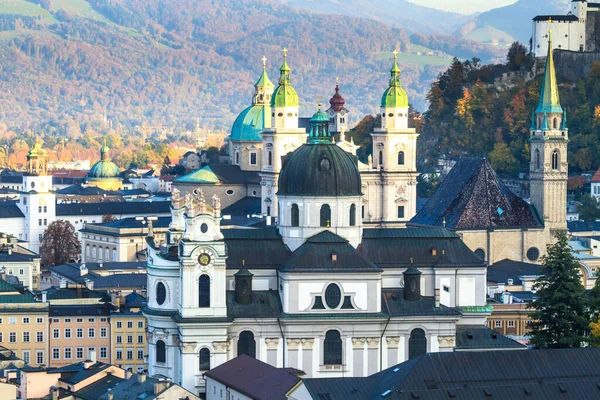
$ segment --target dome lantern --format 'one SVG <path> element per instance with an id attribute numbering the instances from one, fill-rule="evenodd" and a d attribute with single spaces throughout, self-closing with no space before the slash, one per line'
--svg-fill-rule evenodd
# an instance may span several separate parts
<path id="1" fill-rule="evenodd" d="M 394 62 L 390 71 L 391 73 L 391 77 L 389 81 L 389 86 L 384 93 L 381 100 L 381 108 L 404 108 L 408 107 L 408 98 L 406 93 L 401 86 L 400 75 L 400 69 L 397 63 L 397 51 L 394 49 Z"/>

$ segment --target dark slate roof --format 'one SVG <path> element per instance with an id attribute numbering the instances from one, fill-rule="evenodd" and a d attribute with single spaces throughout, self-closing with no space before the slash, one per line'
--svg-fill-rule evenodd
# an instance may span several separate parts
<path id="1" fill-rule="evenodd" d="M 258 197 L 247 196 L 234 203 L 222 209 L 222 215 L 243 216 L 261 213 L 261 199 L 262 198 Z"/>
<path id="2" fill-rule="evenodd" d="M 76 384 L 97 374 L 100 373 L 112 365 L 98 362 L 93 364 L 87 368 L 82 368 L 73 374 L 63 376 L 58 380 L 71 384 Z M 83 364 L 82 362 L 77 364 Z"/>
<path id="3" fill-rule="evenodd" d="M 581 221 L 567 221 L 567 227 L 568 231 L 572 233 L 588 231 L 600 231 L 600 221 L 589 222 Z"/>
<path id="4" fill-rule="evenodd" d="M 307 239 L 305 243 L 295 250 L 290 258 L 284 265 L 281 271 L 286 272 L 304 272 L 308 273 L 321 272 L 332 272 L 337 273 L 350 272 L 355 273 L 366 272 L 370 273 L 377 272 L 381 272 L 381 269 L 365 258 L 352 247 L 347 240 L 327 230 L 325 230 Z M 336 260 L 333 259 L 335 254 Z"/>
<path id="5" fill-rule="evenodd" d="M 52 305 L 51 303 L 49 310 L 49 316 L 54 316 L 109 316 L 112 306 L 108 304 L 80 305 Z"/>
<path id="6" fill-rule="evenodd" d="M 408 268 L 412 263 L 417 267 L 470 267 L 481 267 L 485 265 L 461 240 L 458 236 L 442 228 L 376 228 L 363 230 L 363 236 L 359 251 L 365 258 L 382 268 L 399 267 Z"/>
<path id="7" fill-rule="evenodd" d="M 358 158 L 332 143 L 308 143 L 283 157 L 283 164 L 278 182 L 278 195 L 290 195 L 295 196 L 299 195 L 322 196 L 361 196 L 361 179 L 358 169 Z"/>
<path id="8" fill-rule="evenodd" d="M 533 21 L 547 21 L 551 19 L 553 20 L 551 21 L 571 21 L 575 22 L 579 20 L 577 16 L 573 15 L 539 15 L 535 17 L 534 16 Z"/>
<path id="9" fill-rule="evenodd" d="M 74 195 L 83 196 L 102 195 L 108 192 L 98 187 L 91 186 L 83 187 L 81 183 L 77 183 L 79 184 L 72 185 L 59 190 L 55 191 L 55 194 L 60 195 Z"/>
<path id="10" fill-rule="evenodd" d="M 494 331 L 486 326 L 462 326 L 456 325 L 456 350 L 494 349 L 508 349 L 525 350 L 527 347 Z"/>
<path id="11" fill-rule="evenodd" d="M 24 218 L 24 215 L 19 208 L 16 201 L 0 201 L 0 218 Z"/>
<path id="12" fill-rule="evenodd" d="M 133 201 L 129 202 L 113 202 L 91 203 L 65 203 L 56 205 L 56 216 L 95 215 L 99 215 L 110 214 L 116 216 L 124 214 L 151 214 L 170 213 L 171 201 L 158 201 L 154 202 L 146 201 L 144 202 Z"/>
<path id="13" fill-rule="evenodd" d="M 107 394 L 108 389 L 112 389 L 121 385 L 126 380 L 110 374 L 112 375 L 107 375 L 100 379 L 90 384 L 85 386 L 81 389 L 75 392 L 77 399 L 86 400 L 98 400 L 103 396 L 101 395 Z M 137 376 L 135 379 L 137 380 Z"/>
<path id="14" fill-rule="evenodd" d="M 235 291 L 227 291 L 226 297 L 227 303 L 227 316 L 233 318 L 276 318 L 280 316 L 282 312 L 282 308 L 278 292 L 270 290 L 271 291 L 252 291 L 252 302 L 247 304 L 240 304 L 235 301 Z"/>
<path id="15" fill-rule="evenodd" d="M 518 276 L 530 275 L 528 276 L 537 276 L 541 265 L 515 261 L 507 259 L 504 259 L 489 266 L 487 272 L 487 280 L 491 282 L 500 283 L 507 283 L 508 279 L 513 279 L 513 284 L 517 285 L 521 285 L 522 283 Z"/>
<path id="16" fill-rule="evenodd" d="M 6 281 L 5 279 L 1 278 L 0 279 L 0 293 L 5 292 L 17 292 L 18 290 L 17 288 Z"/>
<path id="17" fill-rule="evenodd" d="M 125 296 L 125 307 L 140 307 L 140 308 L 147 304 L 147 299 L 135 291 Z"/>
<path id="18" fill-rule="evenodd" d="M 435 307 L 435 299 L 432 297 L 423 297 L 418 301 L 408 301 L 404 300 L 404 289 L 382 289 L 382 310 L 393 317 L 404 316 L 422 316 L 426 315 L 435 316 L 461 316 L 460 312 L 442 305 Z"/>
<path id="19" fill-rule="evenodd" d="M 80 264 L 62 264 L 50 268 L 50 273 L 55 273 L 67 279 L 77 283 L 84 283 L 86 278 L 89 279 L 94 279 L 100 276 L 92 272 L 88 272 L 87 274 L 82 276 L 79 268 Z"/>
<path id="20" fill-rule="evenodd" d="M 148 224 L 146 221 L 138 220 L 134 217 L 128 217 L 120 219 L 105 223 L 86 224 L 86 227 L 80 230 L 82 232 L 95 232 L 99 233 L 106 234 L 106 231 L 100 230 L 95 229 L 96 226 L 109 228 L 116 229 L 122 229 L 147 228 Z M 167 217 L 158 217 L 156 221 L 152 221 L 153 228 L 168 228 L 171 221 L 171 216 Z"/>
<path id="21" fill-rule="evenodd" d="M 130 273 L 126 274 L 113 274 L 106 276 L 101 276 L 93 280 L 95 289 L 131 288 L 142 289 L 146 287 L 147 283 L 147 277 L 145 273 Z"/>
<path id="22" fill-rule="evenodd" d="M 204 375 L 221 383 L 253 399 L 286 400 L 286 393 L 300 381 L 300 378 L 288 372 L 283 369 L 274 367 L 268 364 L 246 355 L 241 355 L 205 373 Z"/>
<path id="23" fill-rule="evenodd" d="M 409 226 L 444 226 L 454 230 L 468 229 L 511 228 L 517 227 L 538 228 L 543 227 L 543 223 L 535 208 L 511 192 L 497 177 L 487 159 L 475 158 L 461 158 L 456 164 L 437 190 L 427 203 L 410 222 Z"/>
<path id="24" fill-rule="evenodd" d="M 86 287 L 76 288 L 63 288 L 51 287 L 46 290 L 48 300 L 62 300 L 71 299 L 86 298 L 107 299 L 107 295 L 108 297 L 108 301 L 110 301 L 110 297 L 105 292 L 90 290 Z"/>
<path id="25" fill-rule="evenodd" d="M 4 250 L 0 251 L 0 262 L 6 263 L 15 262 L 31 262 L 32 260 L 41 258 L 37 254 L 31 251 L 21 247 L 12 250 L 11 254 L 8 254 L 8 251 Z"/>
<path id="26" fill-rule="evenodd" d="M 146 269 L 146 263 L 144 262 L 128 261 L 130 262 L 118 262 L 112 261 L 114 262 L 95 263 L 91 262 L 86 264 L 87 269 L 92 271 L 99 270 L 136 270 L 140 268 Z"/>
<path id="27" fill-rule="evenodd" d="M 221 230 L 227 247 L 228 257 L 226 261 L 228 269 L 239 270 L 242 265 L 242 261 L 245 260 L 245 265 L 249 270 L 260 269 L 279 269 L 286 261 L 290 257 L 291 252 L 283 242 L 276 228 L 272 227 L 261 229 L 245 229 L 239 228 L 225 229 Z"/>

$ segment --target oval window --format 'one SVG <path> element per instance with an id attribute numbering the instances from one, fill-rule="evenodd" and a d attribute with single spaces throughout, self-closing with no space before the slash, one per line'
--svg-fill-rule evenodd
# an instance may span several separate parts
<path id="1" fill-rule="evenodd" d="M 334 284 L 330 284 L 327 288 L 325 292 L 325 302 L 328 308 L 333 309 L 337 308 L 341 301 L 341 291 L 338 285 Z"/>
<path id="2" fill-rule="evenodd" d="M 228 196 L 232 196 L 234 193 L 234 191 L 230 189 L 226 191 L 226 193 Z"/>
<path id="3" fill-rule="evenodd" d="M 526 255 L 529 260 L 532 261 L 537 261 L 539 258 L 539 251 L 537 248 L 533 247 L 529 248 Z"/>
<path id="4" fill-rule="evenodd" d="M 411 293 L 415 293 L 416 291 L 416 280 L 414 279 L 412 279 L 409 285 L 409 289 Z"/>
<path id="5" fill-rule="evenodd" d="M 388 117 L 392 117 L 395 115 L 393 113 L 389 113 L 388 116 Z"/>
<path id="6" fill-rule="evenodd" d="M 278 116 L 281 117 L 283 116 L 283 113 L 278 113 Z"/>
<path id="7" fill-rule="evenodd" d="M 165 304 L 164 303 L 166 299 L 166 289 L 165 285 L 161 282 L 159 282 L 156 287 L 156 300 L 159 305 Z"/>
<path id="8" fill-rule="evenodd" d="M 287 115 L 288 117 L 292 117 L 294 115 L 292 113 L 288 113 Z"/>
<path id="9" fill-rule="evenodd" d="M 320 161 L 319 168 L 322 171 L 328 171 L 331 167 L 331 162 L 326 158 L 324 158 Z"/>
<path id="10" fill-rule="evenodd" d="M 35 186 L 35 182 L 31 182 L 31 188 L 34 188 Z"/>
<path id="11" fill-rule="evenodd" d="M 208 230 L 208 225 L 206 223 L 202 223 L 200 229 L 202 233 L 206 233 Z"/>

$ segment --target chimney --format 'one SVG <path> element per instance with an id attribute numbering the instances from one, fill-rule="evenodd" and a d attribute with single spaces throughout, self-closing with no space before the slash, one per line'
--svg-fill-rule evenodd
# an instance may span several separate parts
<path id="1" fill-rule="evenodd" d="M 90 279 L 85 279 L 85 283 L 86 287 L 90 290 L 94 290 L 94 281 L 93 281 Z"/>
<path id="2" fill-rule="evenodd" d="M 441 289 L 437 288 L 435 290 L 435 307 L 440 307 L 440 290 Z"/>
<path id="3" fill-rule="evenodd" d="M 67 283 L 65 279 L 61 279 L 59 283 L 59 287 L 64 289 L 65 288 L 67 287 Z"/>
<path id="4" fill-rule="evenodd" d="M 53 386 L 50 388 L 50 392 L 52 400 L 58 400 L 59 398 L 59 390 L 57 387 Z"/>
<path id="5" fill-rule="evenodd" d="M 109 388 L 107 391 L 108 396 L 108 400 L 114 400 L 114 394 L 112 393 L 112 389 Z"/>
<path id="6" fill-rule="evenodd" d="M 125 371 L 124 378 L 126 380 L 130 379 L 132 376 L 133 375 L 131 370 L 130 369 L 126 369 Z"/>
<path id="7" fill-rule="evenodd" d="M 85 263 L 82 263 L 80 266 L 80 276 L 84 276 L 87 275 L 88 271 L 88 270 Z"/>
<path id="8" fill-rule="evenodd" d="M 146 381 L 146 377 L 147 377 L 146 373 L 142 372 L 140 372 L 137 376 L 138 383 L 144 383 Z"/>
<path id="9" fill-rule="evenodd" d="M 42 291 L 42 301 L 43 303 L 47 303 L 47 291 Z"/>
<path id="10" fill-rule="evenodd" d="M 167 378 L 165 379 L 161 379 L 155 382 L 154 385 L 154 394 L 157 395 L 166 389 L 170 386 L 170 380 L 171 379 Z"/>

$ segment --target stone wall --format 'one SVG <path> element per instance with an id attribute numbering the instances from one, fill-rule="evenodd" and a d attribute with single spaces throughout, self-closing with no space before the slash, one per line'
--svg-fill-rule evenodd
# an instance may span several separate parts
<path id="1" fill-rule="evenodd" d="M 560 80 L 568 80 L 573 82 L 579 79 L 589 76 L 591 69 L 593 63 L 600 61 L 600 52 L 581 52 L 558 50 L 554 51 L 555 66 L 557 74 Z"/>

